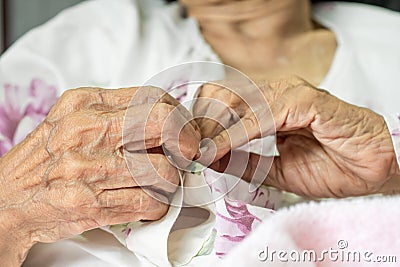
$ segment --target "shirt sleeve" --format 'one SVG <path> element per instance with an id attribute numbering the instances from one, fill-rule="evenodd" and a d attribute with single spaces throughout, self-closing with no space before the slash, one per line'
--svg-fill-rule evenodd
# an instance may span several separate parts
<path id="1" fill-rule="evenodd" d="M 390 115 L 384 116 L 385 120 L 391 136 L 396 156 L 397 162 L 400 167 L 400 114 L 392 114 L 394 115 Z"/>

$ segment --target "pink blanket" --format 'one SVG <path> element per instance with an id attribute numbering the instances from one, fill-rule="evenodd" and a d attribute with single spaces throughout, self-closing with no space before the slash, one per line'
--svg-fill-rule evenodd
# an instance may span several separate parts
<path id="1" fill-rule="evenodd" d="M 400 266 L 400 196 L 378 197 L 337 200 L 331 200 L 318 203 L 314 202 L 301 204 L 277 211 L 275 215 L 262 223 L 239 245 L 234 248 L 226 257 L 223 262 L 223 266 Z"/>

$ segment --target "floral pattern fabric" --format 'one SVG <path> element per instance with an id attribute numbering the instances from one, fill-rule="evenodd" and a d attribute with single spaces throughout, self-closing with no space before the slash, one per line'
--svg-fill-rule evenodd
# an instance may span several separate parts
<path id="1" fill-rule="evenodd" d="M 261 187 L 253 192 L 249 192 L 249 187 L 247 182 L 242 181 L 235 177 L 228 175 L 221 175 L 207 168 L 203 173 L 210 186 L 216 200 L 216 222 L 215 226 L 216 236 L 214 246 L 214 251 L 218 257 L 223 257 L 234 247 L 239 243 L 257 227 L 265 218 L 266 214 L 273 215 L 276 205 L 281 201 L 282 197 L 281 192 L 270 189 L 266 187 Z M 250 209 L 255 206 L 262 208 L 262 214 L 257 214 Z M 221 194 L 225 196 L 221 199 L 217 199 Z M 233 188 L 232 183 L 237 183 Z"/>
<path id="2" fill-rule="evenodd" d="M 0 99 L 0 156 L 4 155 L 9 150 L 24 139 L 28 133 L 35 129 L 39 123 L 43 121 L 52 106 L 57 100 L 57 91 L 55 86 L 49 85 L 39 78 L 36 78 L 31 80 L 30 84 L 26 87 L 12 84 L 4 84 Z"/>

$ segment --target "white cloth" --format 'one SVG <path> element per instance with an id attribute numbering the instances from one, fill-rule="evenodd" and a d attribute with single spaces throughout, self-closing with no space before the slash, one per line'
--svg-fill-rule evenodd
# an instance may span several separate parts
<path id="1" fill-rule="evenodd" d="M 319 87 L 326 89 L 340 98 L 354 104 L 367 107 L 381 114 L 391 114 L 399 112 L 399 104 L 396 100 L 400 95 L 399 84 L 396 78 L 400 71 L 400 54 L 399 50 L 400 44 L 400 14 L 386 9 L 372 6 L 352 3 L 323 3 L 315 6 L 313 14 L 315 19 L 320 23 L 330 29 L 335 33 L 338 45 L 330 70 L 324 80 Z"/>
<path id="2" fill-rule="evenodd" d="M 66 89 L 84 86 L 96 86 L 113 88 L 140 85 L 152 76 L 165 68 L 185 62 L 202 60 L 219 62 L 219 59 L 202 37 L 196 22 L 192 19 L 182 19 L 177 4 L 166 5 L 158 0 L 91 0 L 64 11 L 47 23 L 31 31 L 15 43 L 0 59 L 0 84 L 14 84 L 27 87 L 32 79 L 39 78 L 56 87 L 60 95 Z M 338 48 L 331 69 L 321 86 L 342 98 L 355 104 L 367 106 L 380 112 L 393 112 L 396 107 L 395 100 L 400 93 L 398 89 L 397 76 L 400 70 L 399 49 L 400 15 L 380 8 L 347 3 L 329 3 L 320 5 L 312 11 L 317 21 L 334 31 L 338 40 Z M 153 243 L 150 251 L 134 254 L 107 232 L 100 230 L 94 230 L 77 237 L 52 244 L 40 244 L 32 249 L 25 263 L 26 266 L 134 266 L 165 262 L 166 258 L 146 260 L 142 257 L 143 253 L 151 256 L 152 252 L 165 255 L 165 240 L 148 240 L 144 245 Z M 191 263 L 200 265 L 215 256 L 212 255 L 197 257 Z M 191 254 L 199 242 L 192 246 L 188 242 Z M 191 255 L 187 254 L 179 258 L 189 259 Z"/>

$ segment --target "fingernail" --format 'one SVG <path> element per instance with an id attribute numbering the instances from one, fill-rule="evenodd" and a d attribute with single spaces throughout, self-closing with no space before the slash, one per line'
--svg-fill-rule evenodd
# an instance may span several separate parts
<path id="1" fill-rule="evenodd" d="M 206 145 L 200 148 L 200 153 L 201 155 L 205 153 L 209 150 L 209 144 L 206 144 Z"/>

